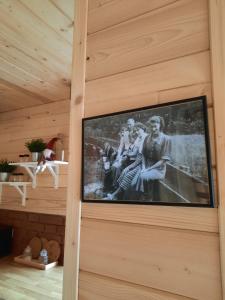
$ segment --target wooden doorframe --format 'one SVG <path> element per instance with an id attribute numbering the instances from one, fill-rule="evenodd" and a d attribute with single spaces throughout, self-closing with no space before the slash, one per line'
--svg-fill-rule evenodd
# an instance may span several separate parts
<path id="1" fill-rule="evenodd" d="M 82 156 L 81 152 L 82 130 L 82 119 L 84 115 L 85 76 L 86 66 L 87 15 L 88 9 L 88 0 L 75 0 L 74 34 L 73 47 L 73 60 L 72 69 L 71 92 L 70 115 L 69 160 L 68 181 L 67 202 L 66 225 L 65 243 L 64 266 L 63 291 L 63 300 L 77 300 L 78 298 L 79 258 L 80 246 L 80 234 L 81 212 L 81 166 Z"/>
<path id="2" fill-rule="evenodd" d="M 216 150 L 217 175 L 218 189 L 218 215 L 219 223 L 220 245 L 220 255 L 223 298 L 225 300 L 225 0 L 209 0 L 210 30 L 211 58 L 212 80 L 213 85 L 214 111 L 215 128 Z"/>

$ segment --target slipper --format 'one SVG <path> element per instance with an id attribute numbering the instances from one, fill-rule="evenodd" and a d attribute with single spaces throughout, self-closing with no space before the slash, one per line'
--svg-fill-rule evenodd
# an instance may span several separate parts
<path id="1" fill-rule="evenodd" d="M 112 194 L 108 193 L 106 198 L 105 196 L 103 199 L 104 200 L 113 200 L 113 198 Z"/>

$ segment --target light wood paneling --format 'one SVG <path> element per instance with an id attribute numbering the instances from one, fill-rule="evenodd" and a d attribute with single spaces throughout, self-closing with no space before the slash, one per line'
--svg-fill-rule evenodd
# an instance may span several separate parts
<path id="1" fill-rule="evenodd" d="M 28 119 L 32 119 L 40 123 L 41 120 L 47 116 L 57 116 L 58 114 L 62 114 L 67 112 L 69 117 L 69 102 L 70 101 L 66 100 L 65 101 L 61 101 L 44 105 L 42 105 L 37 108 L 27 108 L 9 112 L 0 114 L 0 121 L 5 121 L 3 122 L 14 120 L 18 120 L 22 121 L 25 119 L 30 120 Z"/>
<path id="2" fill-rule="evenodd" d="M 27 107 L 60 100 L 68 99 L 70 95 L 70 83 L 72 52 L 73 14 L 68 15 L 64 11 L 74 5 L 73 0 L 66 0 L 61 8 L 54 1 L 48 0 L 39 2 L 23 0 L 2 0 L 0 4 L 0 19 L 1 17 L 0 32 L 1 45 L 0 54 L 0 80 L 3 80 L 6 84 L 0 87 L 3 94 L 4 100 L 0 102 L 0 112 Z"/>
<path id="3" fill-rule="evenodd" d="M 50 0 L 52 3 L 54 5 L 66 16 L 71 20 L 75 19 L 74 18 L 74 2 L 72 1 L 68 1 L 54 0 Z"/>
<path id="4" fill-rule="evenodd" d="M 103 29 L 125 21 L 131 19 L 135 17 L 160 8 L 170 4 L 177 1 L 173 0 L 139 0 L 140 1 L 132 0 L 120 0 L 122 1 L 114 0 L 109 1 L 107 0 L 89 0 L 88 27 L 88 32 L 89 34 Z"/>
<path id="5" fill-rule="evenodd" d="M 12 142 L 17 142 L 22 139 L 25 140 L 40 136 L 46 137 L 54 135 L 58 133 L 60 133 L 64 134 L 69 125 L 68 114 L 64 114 L 54 117 L 49 117 L 43 118 L 43 124 L 42 122 L 38 124 L 38 123 L 34 122 L 31 120 L 26 120 L 20 123 L 15 121 L 15 125 L 12 125 L 8 127 L 7 128 L 8 124 L 7 124 L 1 128 L 2 140 L 4 143 L 9 141 Z M 27 126 L 28 122 L 30 126 L 28 128 Z M 2 152 L 3 150 L 5 148 L 2 148 Z"/>
<path id="6" fill-rule="evenodd" d="M 166 291 L 196 299 L 209 300 L 217 300 L 222 299 L 221 294 L 220 279 L 218 271 L 219 267 L 219 246 L 217 234 L 169 229 L 140 225 L 134 225 L 115 222 L 82 219 L 81 254 L 80 268 L 82 270 L 119 279 L 138 284 Z"/>
<path id="7" fill-rule="evenodd" d="M 104 276 L 100 276 L 95 274 L 81 271 L 80 274 L 79 299 L 80 300 L 142 300 L 194 300 L 188 297 L 184 297 L 169 293 L 149 288 L 144 287 L 126 282 L 109 278 Z"/>
<path id="8" fill-rule="evenodd" d="M 68 158 L 69 111 L 69 101 L 58 102 L 39 106 L 27 109 L 0 114 L 0 136 L 2 143 L 0 150 L 0 158 L 6 158 L 17 162 L 19 158 L 18 155 L 29 152 L 24 146 L 25 142 L 34 138 L 43 138 L 46 142 L 60 133 L 64 135 L 65 157 Z M 10 209 L 24 211 L 64 215 L 66 214 L 67 170 L 67 166 L 60 168 L 60 174 L 59 189 L 57 190 L 53 188 L 53 179 L 47 171 L 37 176 L 38 185 L 36 189 L 32 189 L 32 186 L 28 187 L 28 190 L 26 207 L 21 207 L 21 199 L 15 189 L 11 187 L 4 187 L 2 201 L 0 208 L 5 209 Z M 20 170 L 25 173 L 23 169 Z"/>
<path id="9" fill-rule="evenodd" d="M 7 111 L 20 109 L 25 107 L 29 104 L 31 106 L 40 105 L 44 103 L 48 103 L 51 101 L 50 100 L 44 97 L 38 96 L 37 98 L 37 95 L 15 85 L 4 80 L 0 79 L 0 93 L 1 97 L 0 102 L 0 113 L 3 111 Z"/>
<path id="10" fill-rule="evenodd" d="M 111 76 L 91 81 L 86 83 L 86 106 L 90 112 L 90 106 L 94 110 L 93 114 L 97 113 L 98 107 L 113 103 L 116 99 L 117 107 L 117 112 L 125 108 L 123 102 L 130 97 L 133 97 L 149 93 L 151 97 L 152 92 L 163 90 L 173 89 L 179 87 L 204 83 L 208 83 L 210 80 L 210 67 L 209 52 L 207 51 L 201 53 L 183 57 L 153 65 Z M 110 110 L 111 105 L 107 105 L 107 109 Z M 149 105 L 152 104 L 150 98 Z M 85 116 L 87 115 L 85 111 Z"/>
<path id="11" fill-rule="evenodd" d="M 132 109 L 138 108 L 146 106 L 174 101 L 182 99 L 186 99 L 198 96 L 205 95 L 207 96 L 208 104 L 210 107 L 212 104 L 211 87 L 211 83 L 202 83 L 194 85 L 178 87 L 177 88 L 150 93 L 141 93 L 137 95 L 130 95 L 123 99 L 110 99 L 110 105 L 105 105 L 104 99 L 102 102 L 96 103 L 89 102 L 89 103 L 85 108 L 85 115 L 88 117 L 119 111 L 119 107 L 121 110 Z M 90 99 L 91 102 L 91 96 Z"/>
<path id="12" fill-rule="evenodd" d="M 207 4 L 205 0 L 182 0 L 137 18 L 130 21 L 89 36 L 88 41 L 87 60 L 87 81 L 121 72 L 164 61 L 197 52 L 203 51 L 209 48 L 207 11 Z"/>
<path id="13" fill-rule="evenodd" d="M 111 113 L 125 110 L 138 108 L 148 106 L 154 103 L 158 103 L 158 93 L 156 92 L 151 92 L 141 93 L 140 91 L 139 95 L 135 95 L 130 94 L 123 98 L 123 99 L 119 97 L 120 98 L 113 97 L 113 99 L 107 99 L 107 97 L 111 97 L 110 93 L 104 99 L 92 101 L 91 93 L 91 89 L 90 91 L 90 95 L 89 100 L 87 98 L 86 101 L 87 105 L 85 107 L 85 117 L 89 117 L 94 116 Z M 95 97 L 93 92 L 92 95 Z"/>
<path id="14" fill-rule="evenodd" d="M 67 98 L 68 100 L 69 94 L 69 90 L 66 86 L 62 86 L 59 82 L 55 82 L 55 84 L 61 85 L 61 90 L 59 90 L 57 86 L 57 88 L 53 89 L 54 85 L 54 83 L 50 83 L 28 73 L 20 68 L 17 67 L 0 58 L 0 72 L 3 79 L 15 85 L 17 85 L 25 89 L 29 87 L 29 91 L 35 94 L 42 96 L 46 96 L 51 101 L 62 100 Z M 58 94 L 55 93 L 57 92 Z"/>
<path id="15" fill-rule="evenodd" d="M 97 219 L 112 221 L 124 222 L 136 224 L 141 224 L 173 228 L 183 229 L 187 229 L 199 231 L 218 232 L 217 209 L 203 209 L 174 207 L 170 207 L 162 206 L 164 207 L 152 206 L 125 205 L 119 204 L 92 204 L 84 203 L 82 207 L 82 217 L 86 218 Z"/>
<path id="16" fill-rule="evenodd" d="M 73 35 L 73 1 L 67 1 L 69 0 L 64 1 L 64 10 L 63 8 L 59 9 L 59 8 L 54 2 L 56 1 L 49 1 L 43 0 L 35 1 L 21 0 L 21 3 L 32 12 L 32 14 L 36 16 L 42 21 L 47 24 L 50 28 L 57 32 L 57 34 L 70 44 L 72 47 Z M 67 9 L 67 7 L 71 9 L 70 16 L 68 16 L 65 12 Z"/>
<path id="17" fill-rule="evenodd" d="M 4 124 L 2 125 L 0 130 L 1 134 L 6 134 L 13 131 L 12 130 L 13 126 L 18 128 L 20 130 L 36 130 L 39 128 L 41 129 L 47 125 L 50 127 L 56 127 L 60 125 L 60 124 L 64 126 L 68 124 L 69 123 L 68 112 L 63 113 L 63 112 L 59 114 L 54 116 L 55 115 L 44 115 L 38 118 L 28 120 L 28 118 L 23 120 L 17 119 L 14 120 L 13 123 L 9 121 L 4 121 Z M 30 124 L 29 128 L 26 127 L 27 120 L 28 122 L 29 120 Z M 68 101 L 67 104 L 68 106 Z"/>
<path id="18" fill-rule="evenodd" d="M 208 82 L 194 85 L 180 87 L 173 89 L 159 91 L 159 96 L 158 103 L 165 103 L 173 101 L 181 100 L 182 99 L 188 99 L 193 97 L 205 95 L 207 97 L 207 101 L 208 107 L 212 107 L 213 103 L 211 88 L 211 84 L 212 83 Z"/>
<path id="19" fill-rule="evenodd" d="M 217 159 L 218 169 L 217 167 L 218 186 L 219 208 L 218 210 L 219 214 L 220 247 L 221 259 L 222 287 L 223 285 L 223 299 L 225 299 L 225 228 L 225 170 L 224 166 L 225 158 L 225 127 L 224 123 L 225 109 L 225 57 L 225 3 L 221 0 L 217 1 L 209 0 L 210 8 L 210 27 L 212 70 L 213 86 L 214 106 L 216 135 Z"/>
<path id="20" fill-rule="evenodd" d="M 52 200 L 48 200 L 47 195 L 44 200 L 40 199 L 29 199 L 26 201 L 26 205 L 25 207 L 21 206 L 21 198 L 7 198 L 5 201 L 3 197 L 3 202 L 0 207 L 2 209 L 18 211 L 32 212 L 44 214 L 43 213 L 54 215 L 66 216 L 66 204 L 65 202 L 66 194 L 65 192 L 65 197 L 63 201 L 60 201 L 56 199 Z M 47 194 L 47 189 L 46 191 L 46 196 Z M 14 192 L 16 192 L 15 189 Z"/>

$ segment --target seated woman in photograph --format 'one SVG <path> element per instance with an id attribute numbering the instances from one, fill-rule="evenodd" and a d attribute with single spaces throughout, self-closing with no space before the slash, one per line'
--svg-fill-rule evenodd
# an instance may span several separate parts
<path id="1" fill-rule="evenodd" d="M 118 186 L 118 179 L 124 169 L 135 161 L 138 153 L 139 152 L 139 148 L 137 142 L 137 134 L 136 132 L 132 132 L 129 136 L 130 144 L 128 149 L 123 151 L 122 155 L 121 156 L 120 163 L 116 165 L 114 164 L 113 163 L 112 170 L 113 186 L 115 190 Z"/>
<path id="2" fill-rule="evenodd" d="M 166 163 L 170 160 L 171 154 L 171 141 L 170 137 L 162 132 L 164 125 L 164 121 L 162 117 L 158 116 L 152 116 L 147 123 L 150 128 L 150 134 L 146 138 L 143 143 L 142 156 L 142 160 L 141 169 L 136 173 L 134 178 L 132 181 L 132 186 L 136 192 L 147 193 L 147 197 L 151 200 L 152 186 L 152 182 L 156 180 L 161 180 L 165 178 L 166 172 Z"/>
<path id="3" fill-rule="evenodd" d="M 132 152 L 130 154 L 130 159 L 131 157 L 130 163 L 122 172 L 117 181 L 118 187 L 112 194 L 108 194 L 106 198 L 105 199 L 109 200 L 113 200 L 117 199 L 119 195 L 120 195 L 129 189 L 131 185 L 131 183 L 136 174 L 140 171 L 141 167 L 142 160 L 142 156 L 141 152 L 142 152 L 143 143 L 147 135 L 146 130 L 146 126 L 140 122 L 136 122 L 134 128 L 134 133 L 136 132 L 137 133 L 137 137 L 134 142 L 134 148 Z"/>

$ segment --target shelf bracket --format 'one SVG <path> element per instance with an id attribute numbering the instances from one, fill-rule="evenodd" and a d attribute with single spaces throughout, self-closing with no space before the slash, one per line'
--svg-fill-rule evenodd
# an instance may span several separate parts
<path id="1" fill-rule="evenodd" d="M 33 167 L 28 166 L 24 165 L 23 164 L 23 168 L 25 168 L 25 169 L 29 175 L 32 181 L 32 188 L 36 188 L 37 184 L 37 179 L 35 171 L 35 168 Z"/>
<path id="2" fill-rule="evenodd" d="M 27 185 L 30 185 L 30 182 L 1 182 L 0 185 L 0 205 L 2 202 L 2 195 L 3 185 L 7 185 L 13 187 L 17 190 L 20 195 L 22 199 L 22 206 L 26 206 L 27 189 Z"/>
<path id="3" fill-rule="evenodd" d="M 47 165 L 47 168 L 52 176 L 54 181 L 54 188 L 57 189 L 58 189 L 59 185 L 59 166 L 57 165 Z"/>
<path id="4" fill-rule="evenodd" d="M 14 186 L 21 196 L 22 198 L 22 206 L 26 206 L 26 200 L 27 190 L 27 186 L 25 185 L 20 185 L 22 186 L 18 185 L 14 185 Z"/>

